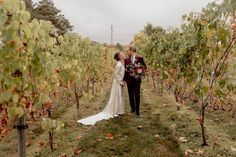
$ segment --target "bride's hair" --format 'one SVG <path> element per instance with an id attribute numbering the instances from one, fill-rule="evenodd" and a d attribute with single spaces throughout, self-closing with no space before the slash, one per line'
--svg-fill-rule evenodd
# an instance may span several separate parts
<path id="1" fill-rule="evenodd" d="M 120 52 L 117 52 L 114 56 L 114 58 L 116 61 L 120 61 Z"/>

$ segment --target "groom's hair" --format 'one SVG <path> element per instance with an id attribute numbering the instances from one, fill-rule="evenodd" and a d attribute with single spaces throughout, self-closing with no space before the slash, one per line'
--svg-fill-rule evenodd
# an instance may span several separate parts
<path id="1" fill-rule="evenodd" d="M 132 46 L 129 46 L 129 50 L 133 51 L 131 52 L 136 52 L 136 48 Z"/>
<path id="2" fill-rule="evenodd" d="M 117 52 L 114 56 L 114 59 L 117 61 L 121 60 L 120 59 L 120 55 L 119 57 L 120 53 L 121 52 Z"/>

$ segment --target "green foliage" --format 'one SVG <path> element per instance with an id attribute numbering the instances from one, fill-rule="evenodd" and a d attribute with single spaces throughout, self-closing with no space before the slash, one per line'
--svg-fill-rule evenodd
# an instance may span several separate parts
<path id="1" fill-rule="evenodd" d="M 183 22 L 180 29 L 175 28 L 167 30 L 158 29 L 161 31 L 155 31 L 155 27 L 150 24 L 144 27 L 144 34 L 141 32 L 134 37 L 134 44 L 147 59 L 150 65 L 156 67 L 156 70 L 161 71 L 160 77 L 164 81 L 168 81 L 172 78 L 173 86 L 180 84 L 183 80 L 190 87 L 196 88 L 196 94 L 199 94 L 199 89 L 205 96 L 210 90 L 206 90 L 211 84 L 207 84 L 206 80 L 212 79 L 213 73 L 217 73 L 217 80 L 215 80 L 214 84 L 220 83 L 222 87 L 231 86 L 225 78 L 229 76 L 230 70 L 227 68 L 228 62 L 223 61 L 222 56 L 224 57 L 224 54 L 228 47 L 232 50 L 232 46 L 229 47 L 231 41 L 234 40 L 234 30 L 230 26 L 235 23 L 235 18 L 232 12 L 232 1 L 225 0 L 222 4 L 210 3 L 207 7 L 203 9 L 202 13 L 192 13 L 183 16 Z M 219 67 L 214 72 L 215 68 L 220 61 Z M 227 56 L 226 60 L 228 60 L 229 56 Z M 222 84 L 222 79 L 225 82 Z M 196 84 L 193 87 L 192 84 Z"/>
<path id="2" fill-rule="evenodd" d="M 232 59 L 236 40 L 236 19 L 234 2 L 230 0 L 224 0 L 221 4 L 211 3 L 199 13 L 194 12 L 183 16 L 183 22 L 180 28 L 174 28 L 167 30 L 158 29 L 157 32 L 151 24 L 146 25 L 143 31 L 137 34 L 134 38 L 134 44 L 143 55 L 147 58 L 148 62 L 153 68 L 151 73 L 158 75 L 159 80 L 168 86 L 174 93 L 176 97 L 176 101 L 184 102 L 183 98 L 191 101 L 194 96 L 194 100 L 199 101 L 200 113 L 204 115 L 204 110 L 208 105 L 212 106 L 217 103 L 222 106 L 228 106 L 233 100 L 232 95 L 236 95 L 235 76 L 235 69 L 233 69 L 235 63 Z M 204 120 L 201 115 L 200 120 L 200 124 L 203 124 Z"/>
<path id="3" fill-rule="evenodd" d="M 0 8 L 0 94 L 0 114 L 5 116 L 0 116 L 0 120 L 4 119 L 4 124 L 0 124 L 0 132 L 4 129 L 13 125 L 17 117 L 34 112 L 40 112 L 41 109 L 46 110 L 53 104 L 52 95 L 58 92 L 61 88 L 72 88 L 72 85 L 77 84 L 83 85 L 88 80 L 98 81 L 110 75 L 113 63 L 111 50 L 100 45 L 92 42 L 88 39 L 82 39 L 78 34 L 72 33 L 68 33 L 58 36 L 52 36 L 51 33 L 55 31 L 55 27 L 49 21 L 39 20 L 35 19 L 31 20 L 29 12 L 25 10 L 25 5 L 23 0 L 5 0 Z M 54 124 L 54 122 L 47 120 L 47 124 Z M 44 128 L 51 128 L 48 126 Z"/>

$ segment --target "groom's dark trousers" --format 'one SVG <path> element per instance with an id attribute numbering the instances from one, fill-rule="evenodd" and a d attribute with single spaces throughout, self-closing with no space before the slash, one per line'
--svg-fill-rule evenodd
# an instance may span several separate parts
<path id="1" fill-rule="evenodd" d="M 129 100 L 131 108 L 131 112 L 136 112 L 137 115 L 140 115 L 140 90 L 141 82 L 141 78 L 137 79 L 131 76 L 130 76 L 128 80 L 127 78 L 128 95 L 129 93 Z"/>

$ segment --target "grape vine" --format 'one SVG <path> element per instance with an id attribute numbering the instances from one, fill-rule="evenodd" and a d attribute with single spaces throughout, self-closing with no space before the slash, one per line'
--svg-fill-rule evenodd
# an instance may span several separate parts
<path id="1" fill-rule="evenodd" d="M 49 140 L 52 151 L 53 149 L 53 133 L 63 127 L 63 123 L 59 121 L 52 119 L 51 110 L 55 101 L 64 96 L 66 90 L 73 91 L 77 104 L 78 116 L 79 114 L 79 99 L 86 90 L 86 86 L 88 82 L 92 82 L 92 94 L 96 94 L 95 88 L 95 84 L 102 81 L 110 76 L 113 63 L 111 56 L 113 50 L 93 42 L 86 38 L 84 39 L 75 33 L 66 33 L 65 35 L 57 36 L 54 34 L 55 28 L 50 22 L 41 20 L 31 20 L 29 12 L 25 10 L 25 3 L 21 0 L 5 0 L 0 2 L 0 141 L 15 126 L 19 131 L 19 136 L 22 136 L 23 141 L 20 142 L 23 146 L 19 152 L 20 156 L 25 156 L 25 143 L 24 139 L 25 119 L 30 116 L 35 121 L 35 115 L 40 115 L 40 119 L 43 119 L 42 128 L 49 133 Z M 63 95 L 58 95 L 62 91 Z M 87 90 L 89 93 L 90 85 Z"/>
<path id="2" fill-rule="evenodd" d="M 235 56 L 236 28 L 236 2 L 232 0 L 225 0 L 220 4 L 215 2 L 211 3 L 199 13 L 195 12 L 183 16 L 183 22 L 180 28 L 172 28 L 167 30 L 161 29 L 154 29 L 151 34 L 145 33 L 145 31 L 140 32 L 135 35 L 133 43 L 147 59 L 152 68 L 151 72 L 155 88 L 157 80 L 160 87 L 160 93 L 163 93 L 163 87 L 173 92 L 176 100 L 176 104 L 178 111 L 182 105 L 187 104 L 187 102 L 191 102 L 195 103 L 199 110 L 199 116 L 198 120 L 201 127 L 202 135 L 203 145 L 207 145 L 204 121 L 205 115 L 205 110 L 208 106 L 213 109 L 219 109 L 226 110 L 227 107 L 230 112 L 234 104 L 234 99 L 236 91 L 235 76 L 235 62 L 233 61 Z"/>

